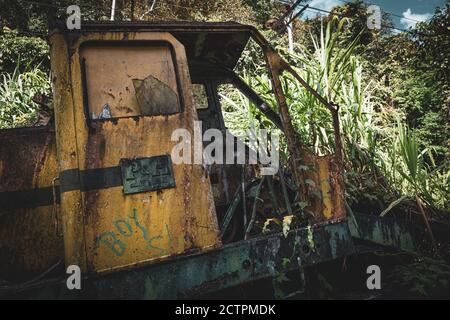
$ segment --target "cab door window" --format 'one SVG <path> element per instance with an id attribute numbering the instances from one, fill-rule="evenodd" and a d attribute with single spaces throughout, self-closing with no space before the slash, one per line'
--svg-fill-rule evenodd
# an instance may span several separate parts
<path id="1" fill-rule="evenodd" d="M 177 73 L 173 60 L 173 56 L 170 45 L 159 44 L 128 45 L 106 44 L 87 44 L 81 51 L 81 58 L 85 98 L 90 120 L 142 116 L 168 115 L 181 112 L 181 106 Z"/>

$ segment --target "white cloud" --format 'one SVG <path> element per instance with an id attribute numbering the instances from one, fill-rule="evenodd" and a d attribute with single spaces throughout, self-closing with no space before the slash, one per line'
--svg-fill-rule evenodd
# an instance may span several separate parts
<path id="1" fill-rule="evenodd" d="M 403 18 L 400 19 L 401 24 L 407 28 L 414 27 L 419 21 L 422 22 L 432 18 L 433 15 L 430 13 L 421 14 L 413 13 L 409 7 L 404 13 L 403 11 Z"/>
<path id="2" fill-rule="evenodd" d="M 341 4 L 343 3 L 338 0 L 313 0 L 308 3 L 311 7 L 312 7 L 324 10 L 331 11 L 332 8 L 336 6 L 343 5 Z M 321 14 L 321 12 L 315 10 L 309 9 L 308 8 L 303 15 L 304 18 L 310 18 L 314 17 L 319 14 Z M 326 14 L 328 13 L 324 13 L 322 14 Z"/>

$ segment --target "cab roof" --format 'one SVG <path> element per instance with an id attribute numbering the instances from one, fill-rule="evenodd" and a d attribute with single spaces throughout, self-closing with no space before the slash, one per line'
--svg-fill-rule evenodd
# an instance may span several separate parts
<path id="1" fill-rule="evenodd" d="M 81 23 L 81 30 L 67 30 L 65 22 L 56 24 L 57 31 L 67 34 L 77 35 L 94 32 L 169 32 L 184 45 L 189 63 L 190 64 L 197 62 L 233 69 L 238 61 L 250 38 L 254 33 L 258 33 L 255 27 L 234 22 L 168 22 L 164 21 L 152 22 L 123 22 L 111 21 L 99 22 L 85 21 Z"/>

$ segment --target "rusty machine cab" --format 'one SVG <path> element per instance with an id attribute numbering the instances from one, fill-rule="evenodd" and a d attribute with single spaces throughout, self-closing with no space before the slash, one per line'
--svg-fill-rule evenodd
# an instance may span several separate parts
<path id="1" fill-rule="evenodd" d="M 5 135 L 4 153 L 0 155 L 0 174 L 7 183 L 0 186 L 0 200 L 6 204 L 11 196 L 19 196 L 27 206 L 23 208 L 0 208 L 0 219 L 6 219 L 8 228 L 2 226 L 0 247 L 11 254 L 5 256 L 12 263 L 35 274 L 48 268 L 60 258 L 64 260 L 66 266 L 78 264 L 83 272 L 108 274 L 112 271 L 168 263 L 173 257 L 194 255 L 193 260 L 174 260 L 177 276 L 162 264 L 157 273 L 177 278 L 169 285 L 160 283 L 163 296 L 170 289 L 182 296 L 192 296 L 192 288 L 212 278 L 238 273 L 237 277 L 219 284 L 223 287 L 272 274 L 272 263 L 278 264 L 283 260 L 281 254 L 304 255 L 308 264 L 339 257 L 353 250 L 344 215 L 341 148 L 337 107 L 325 100 L 306 84 L 253 27 L 232 23 L 82 23 L 81 30 L 67 30 L 63 24 L 50 33 L 53 96 L 55 115 L 55 128 L 44 129 L 41 140 L 27 140 L 35 160 L 23 174 L 35 176 L 30 183 L 14 187 L 17 176 L 4 174 L 23 153 L 13 154 L 6 146 L 13 131 Z M 171 152 L 177 142 L 171 139 L 174 130 L 185 129 L 194 137 L 197 120 L 203 121 L 204 129 L 211 128 L 225 130 L 217 89 L 220 83 L 232 83 L 276 125 L 284 132 L 290 155 L 291 180 L 299 187 L 291 190 L 292 199 L 308 201 L 309 223 L 315 225 L 316 233 L 306 235 L 307 229 L 294 231 L 291 238 L 277 235 L 254 241 L 241 241 L 229 246 L 223 244 L 245 238 L 242 232 L 226 237 L 225 231 L 229 224 L 239 225 L 242 221 L 232 216 L 244 216 L 235 210 L 239 202 L 242 165 L 222 165 L 212 169 L 200 164 L 172 163 Z M 316 156 L 300 141 L 293 128 L 279 77 L 284 72 L 289 72 L 332 113 L 334 121 L 336 153 L 325 156 Z M 250 38 L 261 47 L 271 78 L 279 112 L 264 102 L 233 70 Z M 16 230 L 25 230 L 41 240 L 33 245 L 32 260 L 27 250 L 18 250 L 19 245 L 3 239 L 18 237 Z M 304 252 L 296 245 L 312 239 L 322 243 L 322 247 Z M 37 211 L 44 218 L 39 225 L 29 218 Z M 195 272 L 199 277 L 182 278 L 179 272 Z M 144 276 L 159 283 L 154 269 Z M 208 253 L 214 256 L 217 262 L 204 264 Z M 313 168 L 307 172 L 301 171 L 302 164 Z M 203 90 L 203 103 L 196 95 Z M 248 261 L 260 255 L 259 262 Z M 9 263 L 6 269 L 11 270 L 16 266 Z M 237 272 L 243 265 L 247 266 L 244 272 Z M 312 196 L 319 192 L 321 197 Z"/>
<path id="2" fill-rule="evenodd" d="M 178 39 L 162 26 L 90 25 L 85 24 L 79 33 L 57 32 L 50 36 L 52 68 L 55 92 L 56 127 L 65 129 L 57 131 L 61 194 L 61 212 L 63 217 L 66 264 L 76 264 L 91 272 L 100 272 L 137 265 L 150 261 L 199 250 L 205 250 L 221 246 L 210 183 L 201 164 L 173 164 L 170 155 L 176 142 L 171 140 L 172 131 L 185 128 L 193 135 L 194 121 L 197 117 L 192 101 L 191 85 L 185 49 Z"/>
<path id="3" fill-rule="evenodd" d="M 298 200 L 306 202 L 313 223 L 335 221 L 344 218 L 341 148 L 337 107 L 326 101 L 304 82 L 253 27 L 232 23 L 84 23 L 80 31 L 57 30 L 50 36 L 58 149 L 59 179 L 61 194 L 61 212 L 64 222 L 64 235 L 66 264 L 77 264 L 90 271 L 101 272 L 167 258 L 179 254 L 216 248 L 222 246 L 221 239 L 232 215 L 227 209 L 232 203 L 242 180 L 230 178 L 239 175 L 239 166 L 223 166 L 209 172 L 202 164 L 173 164 L 170 156 L 175 143 L 171 138 L 174 130 L 187 129 L 191 137 L 195 137 L 195 120 L 204 121 L 205 127 L 226 130 L 218 103 L 217 84 L 227 81 L 233 83 L 270 119 L 284 131 L 291 158 L 291 172 L 297 186 Z M 302 144 L 293 128 L 281 85 L 280 76 L 285 71 L 291 73 L 331 111 L 334 121 L 336 153 L 321 157 L 315 155 Z M 260 45 L 268 66 L 280 112 L 280 117 L 232 71 L 251 37 Z M 195 109 L 192 94 L 202 85 L 208 99 L 208 107 Z M 220 231 L 216 210 L 220 205 L 224 206 L 218 215 L 221 221 Z M 302 164 L 312 168 L 307 172 L 301 170 Z"/>

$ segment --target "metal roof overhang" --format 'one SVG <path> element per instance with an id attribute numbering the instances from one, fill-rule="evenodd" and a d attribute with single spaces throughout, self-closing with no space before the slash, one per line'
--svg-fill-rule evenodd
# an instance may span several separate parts
<path id="1" fill-rule="evenodd" d="M 254 27 L 233 22 L 113 22 L 90 22 L 86 21 L 81 23 L 81 29 L 77 30 L 67 30 L 65 23 L 60 22 L 55 25 L 57 31 L 74 36 L 94 32 L 169 32 L 175 37 L 184 45 L 189 63 L 194 62 L 200 62 L 233 70 L 251 36 L 257 39 L 257 41 L 265 43 L 265 40 Z"/>

